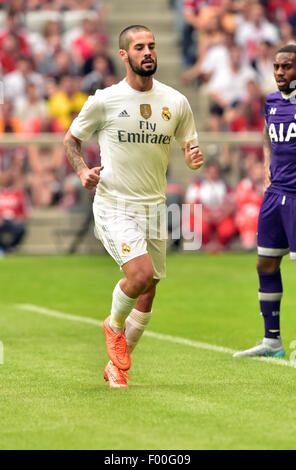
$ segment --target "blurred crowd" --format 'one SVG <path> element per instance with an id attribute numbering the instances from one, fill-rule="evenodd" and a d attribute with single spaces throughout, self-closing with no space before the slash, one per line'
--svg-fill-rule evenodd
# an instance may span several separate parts
<path id="1" fill-rule="evenodd" d="M 33 135 L 40 133 L 63 134 L 80 110 L 88 96 L 98 89 L 117 83 L 118 79 L 113 61 L 108 52 L 109 41 L 103 0 L 0 0 L 0 98 L 5 98 L 0 106 L 0 135 L 11 133 Z M 280 46 L 295 42 L 296 8 L 292 0 L 167 0 L 176 11 L 176 24 L 184 68 L 180 83 L 197 85 L 207 99 L 205 131 L 214 132 L 262 131 L 264 120 L 262 109 L 266 95 L 275 90 L 273 75 L 273 54 Z M 13 247 L 22 238 L 29 208 L 56 206 L 63 209 L 76 210 L 81 202 L 80 186 L 68 163 L 61 146 L 32 145 L 13 147 L 0 145 L 0 249 L 7 245 Z M 232 150 L 227 145 L 219 150 L 218 158 L 206 165 L 199 179 L 194 180 L 188 188 L 183 188 L 183 200 L 191 204 L 201 202 L 204 208 L 203 229 L 203 243 L 210 246 L 214 238 L 216 246 L 226 247 L 238 233 L 246 250 L 254 246 L 256 218 L 263 195 L 262 182 L 262 146 L 248 144 L 238 148 L 244 162 L 242 179 L 237 188 L 230 188 L 224 177 Z M 87 164 L 98 166 L 98 150 L 96 145 L 88 144 L 85 148 Z M 15 217 L 16 237 L 8 236 L 5 229 Z M 244 227 L 245 232 L 242 236 L 242 226 L 248 221 L 252 229 Z M 195 221 L 187 220 L 187 226 L 191 228 Z"/>
<path id="2" fill-rule="evenodd" d="M 274 53 L 281 47 L 288 44 L 296 44 L 296 3 L 290 0 L 171 0 L 176 12 L 179 40 L 182 53 L 183 64 L 187 69 L 182 77 L 183 82 L 197 82 L 207 95 L 209 106 L 209 118 L 207 122 L 207 131 L 261 131 L 263 126 L 262 106 L 266 95 L 276 90 L 273 74 L 273 63 Z"/>
<path id="3" fill-rule="evenodd" d="M 266 96 L 278 90 L 273 75 L 273 62 L 275 52 L 284 45 L 296 43 L 296 2 L 291 0 L 170 0 L 176 14 L 176 24 L 184 69 L 181 79 L 184 84 L 190 83 L 196 85 L 199 98 L 199 111 L 204 117 L 204 130 L 210 132 L 262 132 L 264 125 L 263 107 Z M 194 219 L 193 211 L 185 224 L 188 230 L 201 227 L 203 247 L 211 251 L 227 249 L 239 235 L 240 244 L 247 250 L 252 249 L 256 246 L 257 219 L 263 196 L 263 161 L 262 144 L 241 145 L 235 150 L 230 145 L 214 146 L 213 160 L 206 155 L 206 164 L 201 176 L 192 181 L 184 194 L 184 201 L 190 203 L 201 203 L 203 207 L 202 223 Z M 233 187 L 229 182 L 229 176 L 235 164 L 240 182 Z M 233 156 L 237 151 L 238 156 L 233 165 Z"/>
<path id="4" fill-rule="evenodd" d="M 106 22 L 103 0 L 12 0 L 8 1 L 0 0 L 0 136 L 8 133 L 32 135 L 43 133 L 63 134 L 69 127 L 73 119 L 78 114 L 89 94 L 93 94 L 96 89 L 108 86 L 118 81 L 114 64 L 108 52 L 109 40 L 106 29 Z M 20 224 L 24 229 L 29 208 L 56 206 L 61 208 L 75 210 L 81 202 L 79 182 L 70 167 L 61 145 L 51 146 L 33 145 L 13 147 L 0 144 L 0 250 L 13 248 L 25 231 L 20 231 Z M 98 164 L 98 150 L 96 145 L 88 144 L 85 149 L 87 163 L 93 166 Z M 16 225 L 16 235 L 11 234 L 11 228 L 13 219 Z"/>

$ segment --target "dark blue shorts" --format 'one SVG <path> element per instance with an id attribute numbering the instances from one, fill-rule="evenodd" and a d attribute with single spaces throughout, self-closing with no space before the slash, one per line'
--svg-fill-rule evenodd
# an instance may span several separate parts
<path id="1" fill-rule="evenodd" d="M 296 261 L 296 198 L 291 196 L 281 195 L 266 191 L 260 210 L 258 222 L 258 255 L 268 257 L 280 257 L 290 252 L 290 258 Z"/>

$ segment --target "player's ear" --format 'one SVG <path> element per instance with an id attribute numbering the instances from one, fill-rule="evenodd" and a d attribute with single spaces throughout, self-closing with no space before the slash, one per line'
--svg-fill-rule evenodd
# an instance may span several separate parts
<path id="1" fill-rule="evenodd" d="M 122 61 L 127 62 L 128 60 L 128 55 L 126 50 L 122 49 L 120 49 L 119 52 L 119 56 Z"/>

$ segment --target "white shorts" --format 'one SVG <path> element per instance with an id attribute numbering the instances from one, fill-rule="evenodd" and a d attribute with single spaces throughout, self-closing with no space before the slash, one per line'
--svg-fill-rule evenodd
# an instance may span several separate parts
<path id="1" fill-rule="evenodd" d="M 108 252 L 118 264 L 121 268 L 127 262 L 135 258 L 148 253 L 152 263 L 154 271 L 154 279 L 166 278 L 166 236 L 167 238 L 165 204 L 153 205 L 129 204 L 122 201 L 110 201 L 95 195 L 93 206 L 93 210 L 95 223 L 95 234 L 101 241 Z"/>

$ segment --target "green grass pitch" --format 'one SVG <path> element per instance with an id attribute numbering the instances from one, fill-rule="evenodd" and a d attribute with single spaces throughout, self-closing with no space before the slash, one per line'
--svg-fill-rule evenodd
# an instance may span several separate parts
<path id="1" fill-rule="evenodd" d="M 230 351 L 253 346 L 263 335 L 263 322 L 258 310 L 257 290 L 258 286 L 255 264 L 256 254 L 230 254 L 213 255 L 169 254 L 167 261 L 167 278 L 159 284 L 150 325 L 133 355 L 129 389 L 111 390 L 102 375 L 107 359 L 103 329 L 91 321 L 85 322 L 84 317 L 102 321 L 109 312 L 113 287 L 121 275 L 113 260 L 105 256 L 33 257 L 8 256 L 0 261 L 0 340 L 4 346 L 4 363 L 0 365 L 0 449 L 75 449 L 132 450 L 245 449 L 296 449 L 296 420 L 295 395 L 296 369 L 291 366 L 290 356 L 294 351 L 290 346 L 296 335 L 295 265 L 287 258 L 283 261 L 282 270 L 284 290 L 281 321 L 282 337 L 287 354 L 284 360 L 266 361 L 233 358 Z M 18 304 L 27 304 L 83 318 L 75 322 L 72 317 L 55 317 L 19 308 Z"/>

